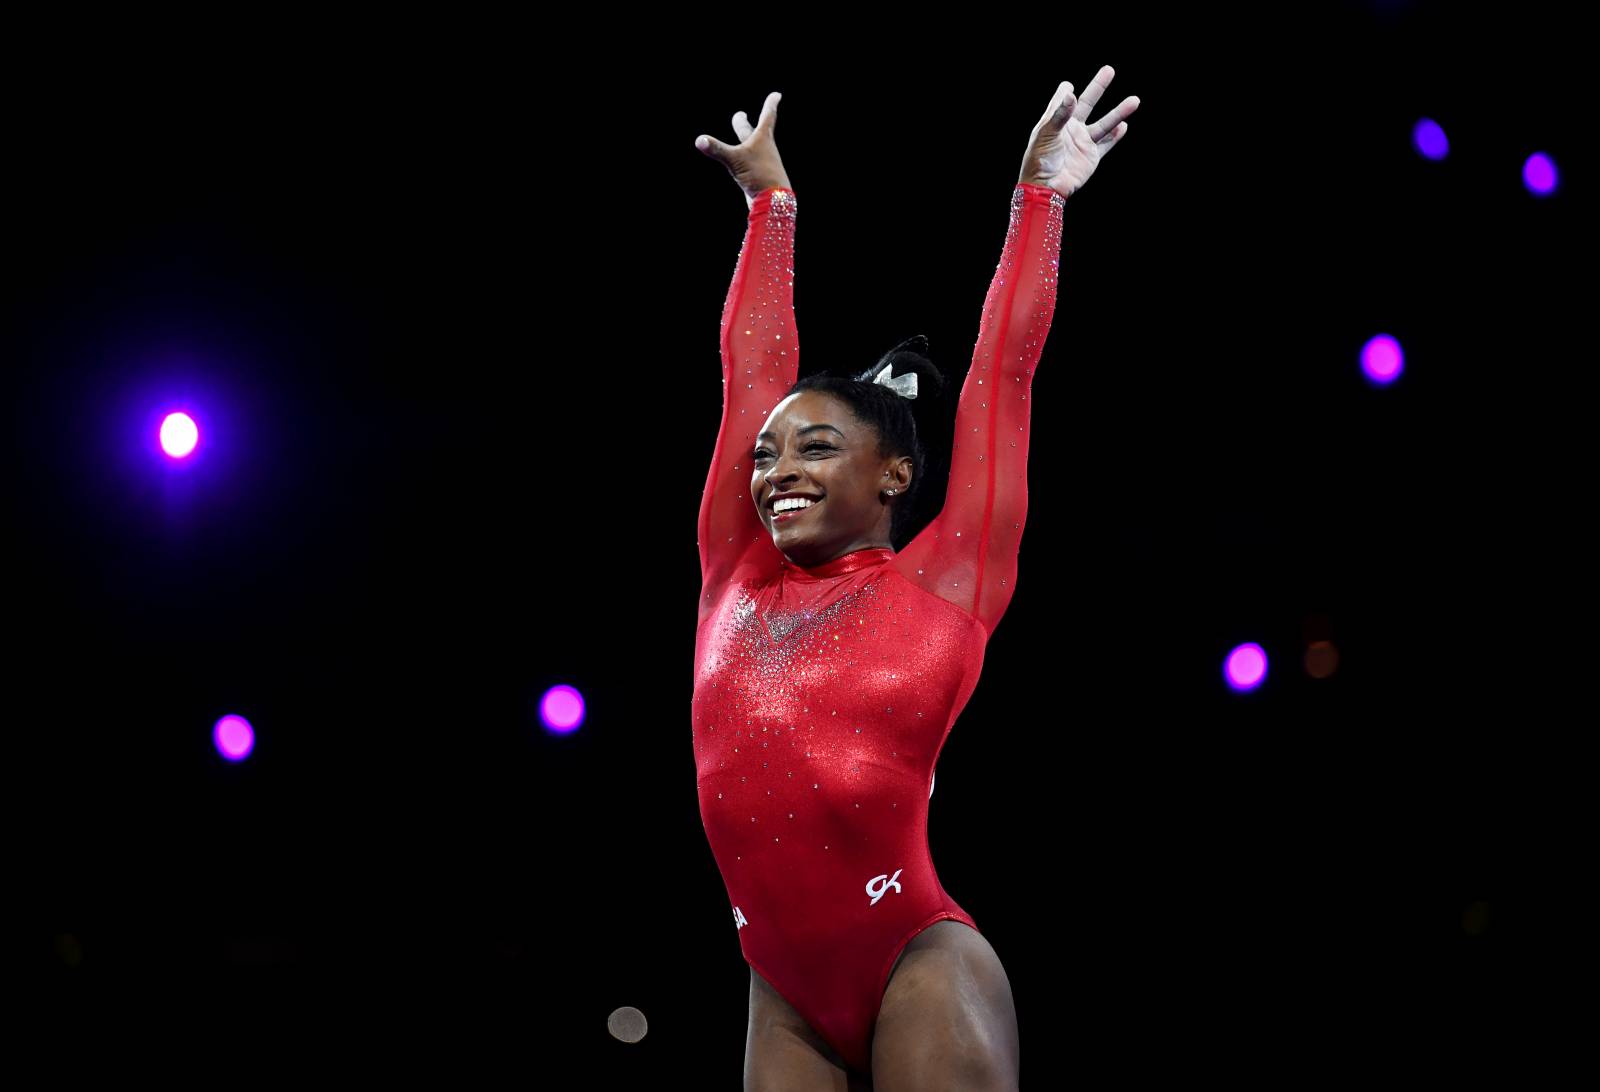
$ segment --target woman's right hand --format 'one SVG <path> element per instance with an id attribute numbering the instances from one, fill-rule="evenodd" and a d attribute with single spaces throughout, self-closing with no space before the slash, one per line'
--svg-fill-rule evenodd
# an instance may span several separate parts
<path id="1" fill-rule="evenodd" d="M 774 133 L 777 109 L 782 93 L 775 91 L 767 96 L 756 125 L 752 128 L 744 111 L 733 114 L 732 126 L 740 141 L 737 145 L 725 144 L 707 135 L 698 136 L 695 146 L 709 157 L 723 164 L 746 195 L 748 207 L 764 191 L 776 186 L 792 189 L 776 145 Z"/>

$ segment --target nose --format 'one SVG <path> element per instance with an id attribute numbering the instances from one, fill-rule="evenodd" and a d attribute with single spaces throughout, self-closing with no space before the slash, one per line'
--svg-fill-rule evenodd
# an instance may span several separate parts
<path id="1" fill-rule="evenodd" d="M 780 455 L 774 458 L 773 464 L 764 477 L 765 482 L 773 491 L 777 491 L 781 485 L 793 482 L 798 476 L 793 465 L 793 459 L 787 455 Z"/>
<path id="2" fill-rule="evenodd" d="M 763 479 L 767 495 L 791 489 L 800 476 L 788 456 L 777 456 Z"/>

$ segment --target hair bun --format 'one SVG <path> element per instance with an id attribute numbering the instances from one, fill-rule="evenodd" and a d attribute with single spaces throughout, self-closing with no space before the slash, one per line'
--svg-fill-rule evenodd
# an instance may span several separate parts
<path id="1" fill-rule="evenodd" d="M 943 376 L 932 362 L 930 343 L 926 334 L 917 334 L 902 341 L 882 354 L 874 365 L 859 374 L 856 378 L 870 383 L 885 366 L 893 365 L 892 375 L 897 378 L 909 373 L 917 374 L 919 381 L 919 392 L 927 398 L 937 398 L 944 387 Z"/>
<path id="2" fill-rule="evenodd" d="M 879 361 L 880 365 L 899 352 L 907 351 L 916 353 L 923 356 L 929 356 L 930 352 L 929 341 L 925 334 L 918 334 L 906 339 L 887 351 Z"/>

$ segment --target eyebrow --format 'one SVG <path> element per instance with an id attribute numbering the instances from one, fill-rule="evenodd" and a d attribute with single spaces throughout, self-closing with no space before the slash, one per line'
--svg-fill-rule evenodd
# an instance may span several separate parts
<path id="1" fill-rule="evenodd" d="M 825 424 L 818 424 L 800 428 L 797 432 L 802 435 L 806 433 L 820 429 L 829 429 L 844 437 L 842 431 L 831 425 Z M 756 436 L 757 441 L 767 437 L 775 438 L 776 434 L 770 431 L 763 431 Z"/>

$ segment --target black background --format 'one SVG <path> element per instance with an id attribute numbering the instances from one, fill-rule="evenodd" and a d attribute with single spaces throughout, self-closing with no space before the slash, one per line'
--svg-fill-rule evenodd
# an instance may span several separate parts
<path id="1" fill-rule="evenodd" d="M 1577 527 L 1590 497 L 1581 366 L 1589 135 L 1574 31 L 1534 4 L 1491 26 L 1442 5 L 1360 3 L 1285 18 L 1020 10 L 867 26 L 771 8 L 693 23 L 324 27 L 80 26 L 21 35 L 6 83 L 10 223 L 1 348 L 15 411 L 11 785 L 13 951 L 50 1064 L 141 1066 L 409 1075 L 423 1065 L 631 1088 L 681 1078 L 731 1088 L 741 1074 L 749 977 L 697 811 L 689 734 L 698 503 L 719 415 L 718 317 L 744 230 L 744 198 L 693 140 L 783 90 L 777 138 L 800 202 L 795 303 L 809 370 L 855 368 L 918 331 L 958 390 L 1028 134 L 1058 83 L 1118 69 L 1102 107 L 1139 95 L 1128 135 L 1066 208 L 1060 297 L 1039 373 L 1019 589 L 941 760 L 929 835 L 944 886 L 983 926 L 1012 979 L 1028 1076 L 1224 1073 L 1273 1079 L 1333 1071 L 1463 1072 L 1564 1039 L 1562 986 L 1588 952 L 1571 872 L 1583 707 L 1563 694 L 1584 667 Z M 153 415 L 177 399 L 200 409 L 204 448 L 181 468 L 152 454 Z M 538 695 L 564 681 L 589 700 L 583 732 L 551 739 L 536 724 Z M 1265 687 L 1242 697 L 1221 684 L 1223 656 L 1248 639 L 1273 656 Z M 1377 331 L 1400 338 L 1408 370 L 1387 390 L 1364 382 L 1357 353 Z M 209 731 L 226 712 L 250 718 L 258 744 L 245 764 L 219 760 Z M 1521 186 L 1522 160 L 1543 149 L 1563 168 L 1563 189 L 1539 200 Z M 1311 679 L 1298 665 L 1308 637 L 1325 633 L 1342 656 L 1333 678 Z M 651 1034 L 631 1047 L 606 1035 L 606 1015 L 625 1004 L 645 1012 Z M 1452 154 L 1435 164 L 1409 144 L 1418 116 L 1444 125 Z"/>

